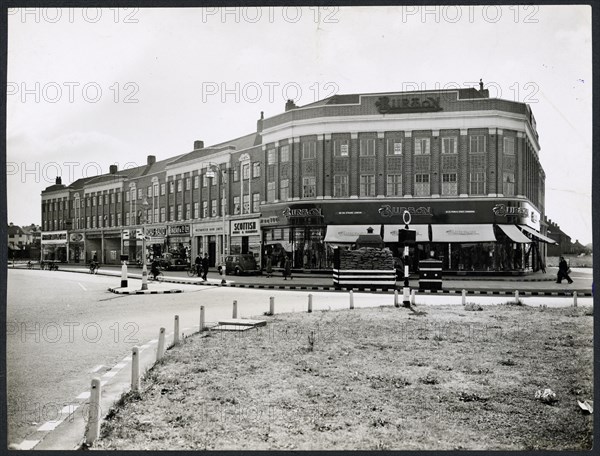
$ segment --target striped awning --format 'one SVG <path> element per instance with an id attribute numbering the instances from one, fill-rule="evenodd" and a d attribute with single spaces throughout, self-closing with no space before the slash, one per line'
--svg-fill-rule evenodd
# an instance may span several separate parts
<path id="1" fill-rule="evenodd" d="M 497 225 L 509 238 L 515 242 L 520 243 L 531 243 L 531 239 L 527 237 L 514 225 Z"/>
<path id="2" fill-rule="evenodd" d="M 466 243 L 479 242 L 495 242 L 496 240 L 492 224 L 449 224 L 445 225 L 432 225 L 432 242 Z"/>
<path id="3" fill-rule="evenodd" d="M 519 228 L 532 235 L 542 241 L 551 244 L 556 244 L 558 243 L 554 240 L 546 236 L 539 233 L 533 229 L 526 225 L 519 225 Z"/>
<path id="4" fill-rule="evenodd" d="M 400 224 L 398 225 L 384 225 L 384 233 L 383 238 L 384 242 L 398 242 L 398 234 L 399 230 L 405 229 L 405 224 Z M 413 225 L 409 225 L 409 230 L 416 230 L 416 238 L 415 242 L 429 242 L 429 225 L 425 224 L 415 224 Z"/>

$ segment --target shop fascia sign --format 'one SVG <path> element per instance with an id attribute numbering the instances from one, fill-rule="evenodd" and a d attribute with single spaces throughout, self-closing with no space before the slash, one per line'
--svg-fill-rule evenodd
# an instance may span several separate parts
<path id="1" fill-rule="evenodd" d="M 193 226 L 192 231 L 194 236 L 206 235 L 209 234 L 222 233 L 223 229 L 222 222 L 218 222 L 216 223 L 210 223 L 198 224 Z"/>
<path id="2" fill-rule="evenodd" d="M 406 210 L 410 215 L 433 216 L 430 206 L 407 207 L 403 206 L 382 205 L 378 210 L 379 213 L 382 217 L 387 218 L 395 217 L 396 216 L 401 217 Z"/>
<path id="3" fill-rule="evenodd" d="M 188 225 L 171 225 L 173 226 L 169 226 L 168 231 L 170 235 L 182 235 L 189 234 L 190 232 L 190 226 Z"/>
<path id="4" fill-rule="evenodd" d="M 61 243 L 65 243 L 67 240 L 67 233 L 65 230 L 64 232 L 50 233 L 42 233 L 41 242 L 45 244 Z"/>
<path id="5" fill-rule="evenodd" d="M 83 241 L 83 234 L 81 233 L 71 233 L 70 236 L 70 241 L 73 242 L 79 242 Z"/>
<path id="6" fill-rule="evenodd" d="M 298 218 L 319 217 L 323 217 L 322 210 L 321 208 L 297 208 L 293 209 L 288 207 L 282 211 L 283 217 L 290 218 Z"/>
<path id="7" fill-rule="evenodd" d="M 231 221 L 231 235 L 245 235 L 258 234 L 259 230 L 258 219 L 252 219 L 254 220 L 236 221 Z"/>
<path id="8" fill-rule="evenodd" d="M 379 113 L 383 114 L 394 113 L 428 112 L 434 112 L 443 110 L 440 105 L 440 97 L 426 96 L 422 95 L 420 96 L 405 96 L 389 97 L 387 96 L 379 97 L 375 104 Z"/>
<path id="9" fill-rule="evenodd" d="M 150 228 L 146 228 L 146 235 L 152 237 L 164 237 L 166 234 L 166 227 L 154 227 Z"/>
<path id="10" fill-rule="evenodd" d="M 498 203 L 493 207 L 493 211 L 494 215 L 502 217 L 513 216 L 517 216 L 530 221 L 535 224 L 539 223 L 539 213 L 533 209 L 524 205 L 522 206 L 508 206 L 502 203 Z"/>

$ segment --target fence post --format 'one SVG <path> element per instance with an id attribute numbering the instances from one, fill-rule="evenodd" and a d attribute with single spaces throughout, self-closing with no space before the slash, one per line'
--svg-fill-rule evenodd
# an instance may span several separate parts
<path id="1" fill-rule="evenodd" d="M 174 320 L 174 345 L 178 344 L 180 342 L 179 327 L 179 316 L 177 315 L 175 315 Z"/>
<path id="2" fill-rule="evenodd" d="M 92 379 L 91 384 L 89 406 L 88 425 L 86 437 L 86 444 L 90 446 L 98 439 L 100 428 L 100 417 L 101 419 L 100 408 L 101 384 L 99 378 L 96 377 Z"/>
<path id="3" fill-rule="evenodd" d="M 463 306 L 466 305 L 466 291 L 464 288 L 462 291 L 462 304 Z"/>
<path id="4" fill-rule="evenodd" d="M 165 328 L 161 327 L 159 333 L 159 337 L 157 350 L 156 361 L 160 361 L 162 358 L 164 354 L 165 344 Z"/>
<path id="5" fill-rule="evenodd" d="M 415 304 L 415 291 L 413 288 L 411 291 L 411 305 L 414 306 Z"/>
<path id="6" fill-rule="evenodd" d="M 203 332 L 205 328 L 205 308 L 204 306 L 200 306 L 200 315 L 199 332 Z"/>
<path id="7" fill-rule="evenodd" d="M 350 290 L 349 293 L 349 307 L 350 309 L 354 309 L 354 301 L 353 290 Z"/>
<path id="8" fill-rule="evenodd" d="M 308 294 L 308 313 L 312 313 L 312 300 L 313 296 L 312 294 Z"/>
<path id="9" fill-rule="evenodd" d="M 270 302 L 269 315 L 274 315 L 275 298 L 272 295 L 270 298 Z"/>
<path id="10" fill-rule="evenodd" d="M 397 307 L 401 307 L 399 306 L 398 295 L 398 291 L 396 288 L 394 291 L 394 306 Z"/>
<path id="11" fill-rule="evenodd" d="M 515 290 L 515 304 L 518 304 L 519 302 L 519 291 L 517 290 Z"/>
<path id="12" fill-rule="evenodd" d="M 139 349 L 136 345 L 132 349 L 132 366 L 131 389 L 134 391 L 139 391 L 140 386 L 139 367 Z"/>
<path id="13" fill-rule="evenodd" d="M 574 291 L 573 294 L 573 303 L 574 307 L 577 307 L 577 291 Z"/>
<path id="14" fill-rule="evenodd" d="M 237 319 L 237 300 L 234 300 L 233 303 L 232 317 L 233 319 Z"/>

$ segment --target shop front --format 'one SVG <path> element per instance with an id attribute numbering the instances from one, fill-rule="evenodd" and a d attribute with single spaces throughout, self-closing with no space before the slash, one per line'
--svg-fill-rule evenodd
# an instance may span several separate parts
<path id="1" fill-rule="evenodd" d="M 99 255 L 99 257 L 104 264 L 120 264 L 121 246 L 121 234 L 120 229 L 116 231 L 104 231 L 102 234 L 103 237 L 102 242 L 102 255 Z"/>
<path id="2" fill-rule="evenodd" d="M 192 237 L 193 241 L 192 245 L 193 249 L 193 254 L 192 263 L 194 260 L 196 255 L 203 257 L 205 253 L 209 253 L 209 266 L 214 267 L 219 260 L 221 253 L 220 251 L 223 240 L 223 224 L 222 220 L 217 222 L 213 222 L 197 223 L 192 225 Z"/>
<path id="3" fill-rule="evenodd" d="M 239 219 L 230 221 L 230 248 L 229 252 L 231 255 L 242 254 L 253 254 L 258 264 L 261 264 L 260 254 L 261 250 L 261 241 L 260 218 L 251 218 L 249 219 Z"/>
<path id="4" fill-rule="evenodd" d="M 176 262 L 191 263 L 191 232 L 189 224 L 179 224 L 177 225 L 169 225 L 167 228 L 167 236 L 166 241 L 167 253 L 171 255 Z"/>
<path id="5" fill-rule="evenodd" d="M 87 263 L 93 259 L 98 262 L 103 262 L 102 257 L 102 235 L 101 231 L 90 231 L 85 234 L 85 262 Z"/>
<path id="6" fill-rule="evenodd" d="M 77 232 L 73 232 L 69 234 L 69 262 L 76 263 L 81 263 L 85 262 L 85 253 L 84 234 Z"/>
<path id="7" fill-rule="evenodd" d="M 166 250 L 166 242 L 167 230 L 166 226 L 162 226 L 154 227 L 155 226 L 146 228 L 146 233 L 147 239 L 146 243 L 148 252 L 148 257 L 150 261 L 156 258 L 162 258 Z"/>
<path id="8" fill-rule="evenodd" d="M 402 257 L 402 245 L 398 243 L 398 230 L 405 227 L 402 216 L 405 210 L 411 214 L 410 229 L 417 231 L 416 243 L 410 247 L 410 265 L 412 272 L 417 270 L 419 260 L 430 258 L 432 254 L 442 261 L 444 270 L 451 273 L 482 272 L 525 272 L 538 270 L 543 260 L 539 242 L 554 242 L 540 233 L 540 213 L 527 201 L 516 199 L 472 199 L 405 201 L 376 203 L 372 202 L 324 202 L 317 204 L 272 205 L 264 209 L 261 221 L 264 248 L 263 254 L 272 256 L 274 265 L 286 254 L 293 259 L 295 268 L 308 269 L 325 269 L 332 268 L 333 248 L 350 248 L 360 234 L 365 234 L 368 227 L 381 234 L 386 246 L 398 257 Z"/>
<path id="9" fill-rule="evenodd" d="M 67 231 L 55 231 L 53 232 L 43 232 L 41 235 L 41 260 L 46 261 L 67 262 L 68 256 L 68 240 Z"/>

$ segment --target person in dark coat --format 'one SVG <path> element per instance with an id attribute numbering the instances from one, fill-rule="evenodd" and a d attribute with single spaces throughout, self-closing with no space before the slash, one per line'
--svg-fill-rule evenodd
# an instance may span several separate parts
<path id="1" fill-rule="evenodd" d="M 293 279 L 291 269 L 291 262 L 288 256 L 286 255 L 284 259 L 284 263 L 283 270 L 284 280 L 287 280 L 288 275 L 289 276 L 291 281 Z"/>
<path id="2" fill-rule="evenodd" d="M 195 262 L 195 266 L 198 277 L 201 277 L 202 273 L 202 259 L 200 254 L 196 256 Z"/>
<path id="3" fill-rule="evenodd" d="M 568 274 L 569 268 L 567 263 L 563 256 L 560 256 L 559 267 L 559 269 L 557 275 L 557 282 L 555 283 L 562 283 L 563 278 L 564 279 L 568 279 L 567 280 L 569 284 L 573 283 L 573 281 Z"/>
<path id="4" fill-rule="evenodd" d="M 208 253 L 205 253 L 205 255 L 203 259 L 202 260 L 202 268 L 203 272 L 202 274 L 202 278 L 205 282 L 207 280 L 207 276 L 209 268 L 209 260 Z"/>
<path id="5" fill-rule="evenodd" d="M 268 255 L 266 259 L 266 277 L 268 278 L 272 277 L 273 268 L 272 267 L 272 260 L 271 255 Z"/>

